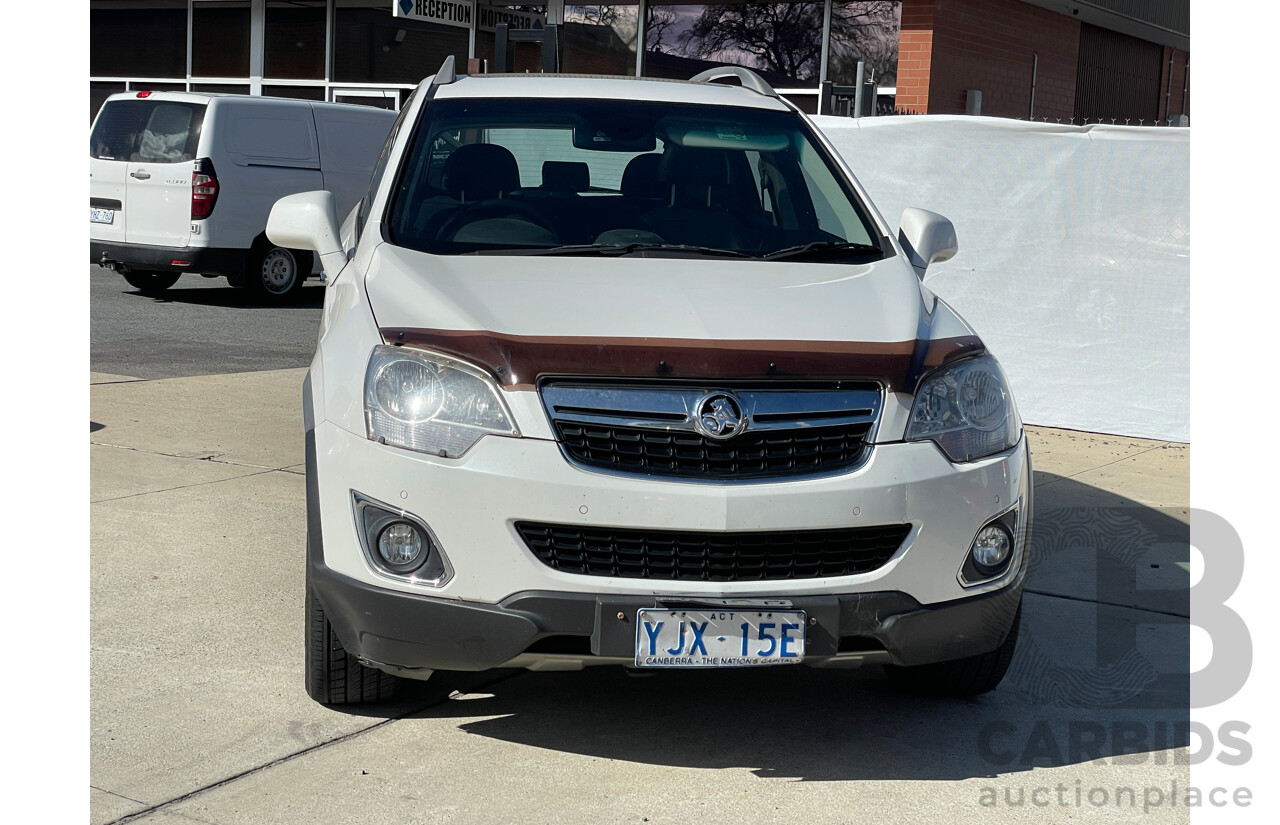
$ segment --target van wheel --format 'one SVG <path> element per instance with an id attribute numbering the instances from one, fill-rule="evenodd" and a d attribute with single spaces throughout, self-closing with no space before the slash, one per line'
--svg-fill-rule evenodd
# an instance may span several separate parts
<path id="1" fill-rule="evenodd" d="M 175 284 L 180 277 L 180 273 L 133 270 L 121 274 L 129 285 L 143 292 L 158 292 L 166 290 Z"/>
<path id="2" fill-rule="evenodd" d="M 1015 649 L 1020 627 L 1022 606 L 1020 602 L 1013 621 L 1003 643 L 996 649 L 988 653 L 951 661 L 915 666 L 885 665 L 886 674 L 895 685 L 913 693 L 936 696 L 971 697 L 994 690 L 1005 676 Z"/>
<path id="3" fill-rule="evenodd" d="M 323 704 L 363 704 L 387 701 L 396 696 L 401 678 L 363 665 L 354 657 L 347 653 L 328 621 L 320 601 L 308 585 L 307 591 L 305 665 L 306 691 L 312 699 Z"/>
<path id="4" fill-rule="evenodd" d="M 312 256 L 310 252 L 279 247 L 266 242 L 261 242 L 251 250 L 245 279 L 246 285 L 258 300 L 275 303 L 282 302 L 294 295 L 300 290 L 312 267 Z"/>

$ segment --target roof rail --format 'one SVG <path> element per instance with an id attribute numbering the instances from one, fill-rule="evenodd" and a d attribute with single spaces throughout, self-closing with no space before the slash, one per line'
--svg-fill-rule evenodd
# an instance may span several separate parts
<path id="1" fill-rule="evenodd" d="M 446 57 L 441 66 L 434 76 L 431 85 L 432 87 L 446 85 L 450 84 L 456 81 L 457 77 L 455 69 L 455 58 L 452 54 Z"/>
<path id="2" fill-rule="evenodd" d="M 778 93 L 765 81 L 758 75 L 745 67 L 737 66 L 723 66 L 706 70 L 690 78 L 691 82 L 711 82 L 722 78 L 733 77 L 738 79 L 744 88 L 748 88 L 763 95 L 778 98 Z"/>

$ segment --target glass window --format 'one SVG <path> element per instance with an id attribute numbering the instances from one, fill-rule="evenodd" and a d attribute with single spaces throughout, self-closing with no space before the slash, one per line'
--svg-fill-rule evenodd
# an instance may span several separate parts
<path id="1" fill-rule="evenodd" d="M 643 74 L 647 76 L 686 79 L 708 68 L 728 64 L 750 67 L 776 88 L 817 85 L 822 44 L 824 3 L 818 2 L 712 4 L 673 2 L 660 2 L 648 5 L 645 23 L 645 49 Z"/>
<path id="2" fill-rule="evenodd" d="M 495 58 L 495 35 L 497 23 L 505 23 L 513 30 L 541 29 L 546 23 L 546 5 L 518 5 L 492 4 L 480 0 L 477 5 L 477 24 L 475 56 L 485 62 L 486 71 L 496 71 Z M 541 48 L 537 43 L 513 43 L 513 63 L 507 70 L 515 72 L 541 72 L 543 67 Z M 565 36 L 562 28 L 561 37 Z M 562 57 L 564 52 L 562 43 Z"/>
<path id="3" fill-rule="evenodd" d="M 199 77 L 245 77 L 249 76 L 250 32 L 250 3 L 242 0 L 238 2 L 194 2 L 192 16 L 192 75 Z"/>
<path id="4" fill-rule="evenodd" d="M 247 82 L 242 84 L 234 83 L 195 83 L 191 84 L 191 91 L 224 94 L 241 94 L 248 95 L 252 90 Z"/>
<path id="5" fill-rule="evenodd" d="M 844 261 L 882 257 L 879 241 L 864 208 L 800 118 L 790 112 L 631 101 L 543 99 L 434 100 L 426 110 L 387 218 L 392 243 L 439 254 L 553 251 L 557 254 L 627 254 L 636 243 L 648 254 L 688 255 L 692 246 L 730 257 L 759 257 L 806 244 L 824 244 L 821 250 L 805 249 L 813 260 Z"/>
<path id="6" fill-rule="evenodd" d="M 486 129 L 484 141 L 508 147 L 516 157 L 520 188 L 535 188 L 548 186 L 548 172 L 554 178 L 567 165 L 579 166 L 578 174 L 584 171 L 588 174 L 579 191 L 603 191 L 620 192 L 622 178 L 628 163 L 635 157 L 635 153 L 591 151 L 574 145 L 574 130 L 567 128 L 515 127 Z M 556 186 L 554 179 L 549 185 Z"/>
<path id="7" fill-rule="evenodd" d="M 91 123 L 97 115 L 103 104 L 110 95 L 126 91 L 125 82 L 90 82 L 90 117 Z"/>
<path id="8" fill-rule="evenodd" d="M 198 143 L 205 105 L 141 99 L 111 101 L 104 108 L 91 133 L 91 156 L 96 158 L 157 163 L 175 163 L 192 160 Z"/>
<path id="9" fill-rule="evenodd" d="M 158 0 L 130 4 L 124 9 L 119 3 L 94 0 L 90 10 L 90 75 L 96 77 L 133 77 L 186 78 L 187 0 Z"/>
<path id="10" fill-rule="evenodd" d="M 359 204 L 355 229 L 357 237 L 363 233 L 364 227 L 370 214 L 373 200 L 378 191 L 384 176 L 388 170 L 390 157 L 400 131 L 408 119 L 408 112 L 416 90 L 410 92 L 386 139 L 372 172 L 369 188 Z"/>
<path id="11" fill-rule="evenodd" d="M 612 5 L 566 5 L 564 9 L 564 22 L 561 27 L 562 43 L 562 70 L 569 73 L 616 75 L 633 76 L 636 71 L 636 57 L 638 4 L 616 4 Z"/>
<path id="12" fill-rule="evenodd" d="M 392 111 L 396 111 L 399 98 L 399 90 L 376 90 L 363 89 L 359 90 L 335 90 L 333 101 L 340 103 L 371 106 Z"/>
<path id="13" fill-rule="evenodd" d="M 323 86 L 298 86 L 276 85 L 264 85 L 261 92 L 264 96 L 302 99 L 316 101 L 326 101 L 326 92 Z"/>
<path id="14" fill-rule="evenodd" d="M 393 17 L 388 0 L 336 0 L 335 13 L 333 64 L 333 81 L 354 83 L 417 83 L 437 70 L 448 56 L 453 55 L 461 72 L 467 65 L 469 34 L 466 28 L 431 24 L 410 19 Z"/>
<path id="15" fill-rule="evenodd" d="M 326 6 L 325 0 L 269 0 L 265 12 L 265 36 L 264 71 L 266 77 L 286 79 L 324 79 L 325 67 Z"/>
<path id="16" fill-rule="evenodd" d="M 831 32 L 827 79 L 839 85 L 855 85 L 857 63 L 860 57 L 864 62 L 864 79 L 879 86 L 892 86 L 896 84 L 897 57 L 901 15 L 901 2 L 835 2 L 832 9 Z"/>

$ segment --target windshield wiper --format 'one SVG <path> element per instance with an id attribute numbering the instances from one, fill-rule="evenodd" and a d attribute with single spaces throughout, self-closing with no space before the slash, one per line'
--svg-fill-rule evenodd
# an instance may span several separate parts
<path id="1" fill-rule="evenodd" d="M 715 257 L 749 258 L 753 257 L 738 251 L 691 245 L 644 242 L 626 244 L 591 244 L 567 245 L 541 249 L 520 250 L 517 254 L 514 250 L 507 250 L 516 254 L 541 255 L 594 255 L 620 257 L 640 252 L 656 251 Z"/>
<path id="2" fill-rule="evenodd" d="M 883 250 L 879 246 L 855 242 L 833 241 L 815 241 L 805 244 L 784 248 L 762 256 L 762 260 L 793 260 L 803 258 L 817 258 L 836 257 L 850 253 L 857 255 L 883 254 Z"/>

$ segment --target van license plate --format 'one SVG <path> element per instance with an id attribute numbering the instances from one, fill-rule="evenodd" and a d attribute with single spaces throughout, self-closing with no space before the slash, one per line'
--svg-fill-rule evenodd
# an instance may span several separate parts
<path id="1" fill-rule="evenodd" d="M 801 663 L 804 657 L 806 616 L 804 611 L 716 610 L 706 611 L 654 609 L 640 609 L 637 615 L 635 666 L 654 668 L 691 668 L 746 667 Z"/>
<path id="2" fill-rule="evenodd" d="M 110 209 L 90 208 L 90 223 L 111 224 L 114 222 L 114 217 L 115 211 Z"/>

